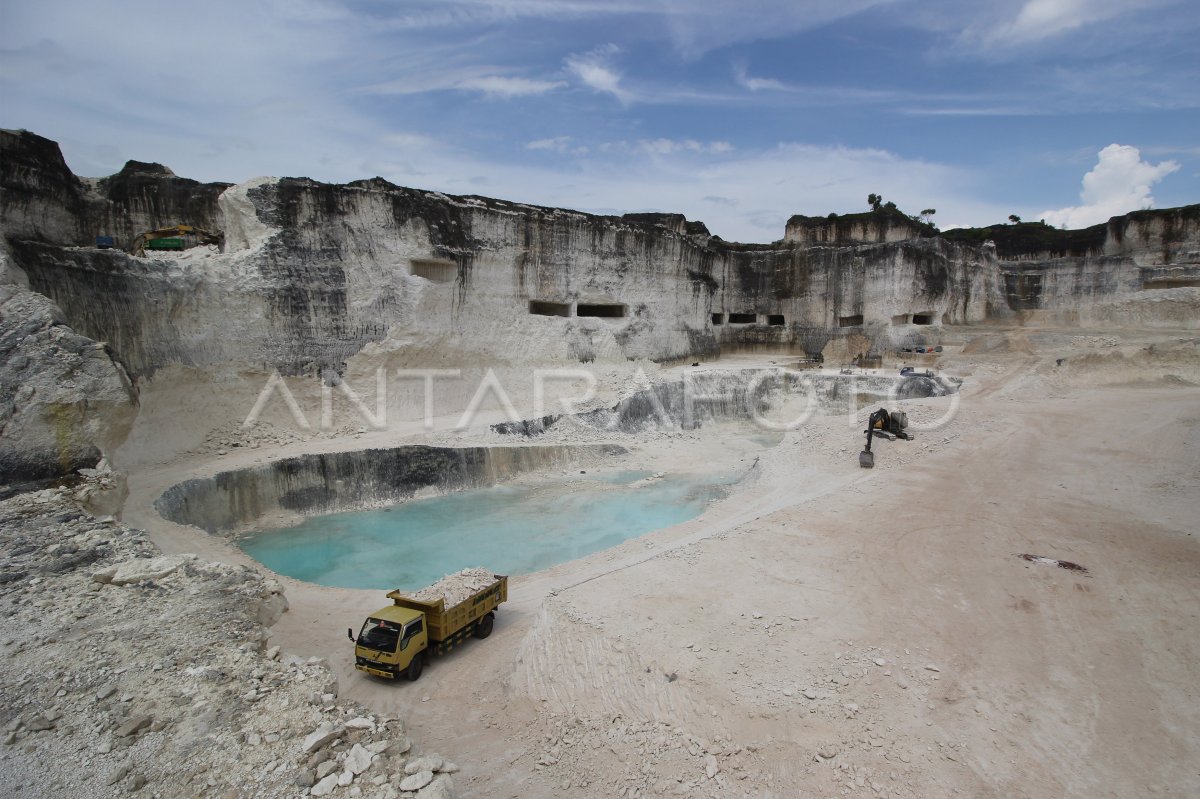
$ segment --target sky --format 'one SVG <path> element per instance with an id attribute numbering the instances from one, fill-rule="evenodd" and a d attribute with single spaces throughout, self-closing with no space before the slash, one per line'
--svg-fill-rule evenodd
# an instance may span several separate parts
<path id="1" fill-rule="evenodd" d="M 767 243 L 782 238 L 788 216 L 866 211 L 868 193 L 880 194 L 911 215 L 932 207 L 940 227 L 1004 223 L 1010 214 L 1067 227 L 1087 226 L 1128 211 L 1200 203 L 1200 4 L 1192 0 L 756 0 L 413 0 L 213 0 L 184 10 L 142 0 L 0 0 L 0 128 L 25 129 L 57 141 L 74 173 L 94 177 L 115 173 L 129 159 L 158 162 L 196 180 L 238 182 L 267 174 L 339 182 L 379 176 L 400 185 L 609 214 L 652 211 L 681 212 L 727 240 Z"/>

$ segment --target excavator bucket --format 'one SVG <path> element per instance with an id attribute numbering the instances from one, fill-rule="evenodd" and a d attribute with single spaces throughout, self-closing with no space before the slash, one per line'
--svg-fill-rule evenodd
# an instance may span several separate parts
<path id="1" fill-rule="evenodd" d="M 874 453 L 866 450 L 860 452 L 859 457 L 859 463 L 861 468 L 873 468 L 874 464 Z"/>

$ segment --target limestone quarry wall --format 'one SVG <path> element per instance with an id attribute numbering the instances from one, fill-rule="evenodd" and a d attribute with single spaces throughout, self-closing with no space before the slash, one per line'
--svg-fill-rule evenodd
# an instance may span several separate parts
<path id="1" fill-rule="evenodd" d="M 249 468 L 186 481 L 169 488 L 154 504 L 164 519 L 218 533 L 247 529 L 268 518 L 309 516 L 385 506 L 412 497 L 416 492 L 429 489 L 442 492 L 492 485 L 522 472 L 574 462 L 581 458 L 622 452 L 622 448 L 604 445 L 576 447 L 486 447 L 453 448 L 417 446 L 312 454 L 280 460 Z"/>
<path id="2" fill-rule="evenodd" d="M 852 335 L 867 336 L 874 349 L 905 342 L 924 327 L 975 322 L 1007 313 L 999 283 L 997 264 L 990 252 L 928 237 L 895 243 L 846 247 L 818 247 L 730 253 L 717 274 L 716 304 L 726 312 L 713 323 L 722 347 L 751 344 L 792 345 L 811 353 L 820 353 L 831 339 Z"/>
<path id="3" fill-rule="evenodd" d="M 1003 285 L 1004 305 L 1022 315 L 1033 313 L 1060 323 L 1146 327 L 1194 328 L 1200 325 L 1200 204 L 1171 209 L 1139 211 L 1111 218 L 1108 222 L 1079 230 L 1058 230 L 1036 223 L 1001 225 L 969 231 L 948 231 L 944 236 L 961 244 L 988 240 L 983 249 L 993 249 Z"/>
<path id="4" fill-rule="evenodd" d="M 25 182 L 9 181 L 6 196 L 35 198 L 41 209 L 59 202 L 63 221 L 83 215 L 83 222 L 35 232 L 22 223 L 5 235 L 32 288 L 51 296 L 81 333 L 110 343 L 134 375 L 149 375 L 169 363 L 199 366 L 257 365 L 290 374 L 335 370 L 369 343 L 398 339 L 397 359 L 411 366 L 451 352 L 460 363 L 580 362 L 645 358 L 660 361 L 715 354 L 724 346 L 764 344 L 818 350 L 844 326 L 891 343 L 890 320 L 898 314 L 927 313 L 934 320 L 981 321 L 1003 298 L 994 264 L 971 248 L 928 240 L 845 248 L 729 244 L 709 236 L 702 226 L 668 214 L 611 217 L 401 188 L 378 179 L 336 186 L 303 179 L 261 180 L 233 187 L 183 182 L 158 165 L 130 164 L 115 177 L 84 183 L 65 172 L 56 150 L 30 134 L 8 135 L 8 148 L 32 150 Z M 223 253 L 211 249 L 146 258 L 88 248 L 86 235 L 103 224 L 126 231 L 180 222 L 218 228 L 227 235 Z M 843 325 L 838 321 L 860 315 L 862 325 Z"/>
<path id="5" fill-rule="evenodd" d="M 869 213 L 841 215 L 833 214 L 827 217 L 793 216 L 786 223 L 784 241 L 807 245 L 842 246 L 869 243 L 893 243 L 935 234 L 932 226 L 914 221 L 895 208 L 882 208 Z"/>
<path id="6" fill-rule="evenodd" d="M 1122 255 L 1130 258 L 1140 267 L 1200 263 L 1200 204 L 1157 211 L 1141 211 L 1114 218 L 1105 225 L 1106 232 L 1103 255 Z"/>
<path id="7" fill-rule="evenodd" d="M 1154 212 L 1145 211 L 1112 218 L 1107 224 L 1079 232 L 1091 236 L 1087 242 L 1077 235 L 1069 248 L 1024 253 L 1014 246 L 999 263 L 1007 305 L 1017 311 L 1041 311 L 1062 321 L 1141 327 L 1200 327 L 1200 209 L 1199 205 Z"/>

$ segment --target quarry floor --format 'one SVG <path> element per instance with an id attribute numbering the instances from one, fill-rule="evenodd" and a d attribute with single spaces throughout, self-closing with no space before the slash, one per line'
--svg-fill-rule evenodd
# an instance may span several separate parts
<path id="1" fill-rule="evenodd" d="M 414 740 L 459 762 L 462 796 L 893 796 L 1115 797 L 1200 795 L 1200 363 L 1193 334 L 999 330 L 964 333 L 935 366 L 965 378 L 960 396 L 902 403 L 916 424 L 940 422 L 911 442 L 877 442 L 876 469 L 858 468 L 862 419 L 815 419 L 768 447 L 732 427 L 645 436 L 613 468 L 742 471 L 739 487 L 697 519 L 551 569 L 513 579 L 492 636 L 434 661 L 418 682 L 389 683 L 355 673 L 345 631 L 386 601 L 381 592 L 324 588 L 284 579 L 291 610 L 274 626 L 272 642 L 292 654 L 326 657 L 339 678 L 341 696 L 403 719 Z M 163 550 L 249 562 L 225 541 L 158 520 L 148 502 L 174 480 L 213 467 L 192 459 L 133 474 L 125 522 L 145 528 Z M 234 455 L 248 461 L 277 455 L 262 449 Z"/>

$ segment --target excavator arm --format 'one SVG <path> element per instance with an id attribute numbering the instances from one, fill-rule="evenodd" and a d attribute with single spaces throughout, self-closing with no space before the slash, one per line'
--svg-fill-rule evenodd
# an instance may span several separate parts
<path id="1" fill-rule="evenodd" d="M 859 463 L 861 468 L 873 468 L 874 462 L 874 455 L 871 449 L 872 440 L 877 436 L 892 439 L 912 440 L 913 436 L 906 431 L 907 425 L 907 415 L 903 412 L 889 413 L 885 408 L 880 408 L 869 416 L 866 432 L 866 444 L 864 449 L 859 455 Z"/>

